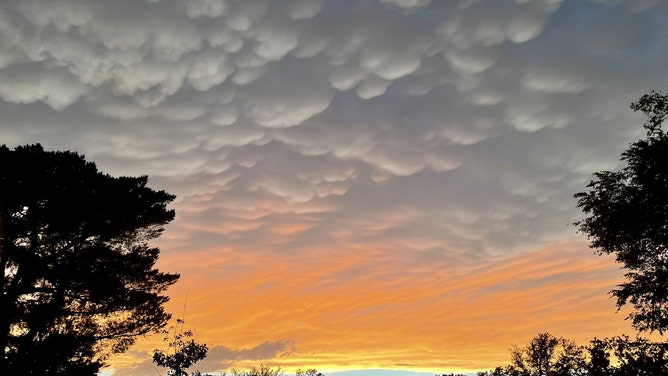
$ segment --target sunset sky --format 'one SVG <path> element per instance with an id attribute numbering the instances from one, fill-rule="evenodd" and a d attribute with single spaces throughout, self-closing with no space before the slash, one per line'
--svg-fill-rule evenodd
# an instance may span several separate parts
<path id="1" fill-rule="evenodd" d="M 168 310 L 181 318 L 211 350 L 198 369 L 211 372 L 263 364 L 282 367 L 290 375 L 298 368 L 316 368 L 322 371 L 379 370 L 441 372 L 484 370 L 509 363 L 509 348 L 545 331 L 586 344 L 590 339 L 634 332 L 608 293 L 624 274 L 610 257 L 596 256 L 572 223 L 581 217 L 572 194 L 584 190 L 594 171 L 617 168 L 620 151 L 643 134 L 644 117 L 629 110 L 629 104 L 652 89 L 665 91 L 668 80 L 668 1 L 634 0 L 368 0 L 1 0 L 0 5 L 0 145 L 42 144 L 48 150 L 76 150 L 111 175 L 148 175 L 151 187 L 175 194 L 176 218 L 154 244 L 162 249 L 160 269 L 181 274 L 181 279 L 169 292 Z M 151 363 L 152 349 L 165 348 L 159 336 L 142 338 L 129 352 L 112 358 L 108 374 L 135 376 L 157 375 Z"/>

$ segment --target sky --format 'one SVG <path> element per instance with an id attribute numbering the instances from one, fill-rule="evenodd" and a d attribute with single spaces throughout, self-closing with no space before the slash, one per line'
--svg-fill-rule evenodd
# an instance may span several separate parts
<path id="1" fill-rule="evenodd" d="M 160 270 L 181 273 L 181 280 L 169 290 L 168 310 L 181 319 L 211 351 L 197 367 L 206 372 L 266 364 L 287 370 L 315 368 L 326 372 L 384 370 L 430 372 L 485 370 L 508 363 L 511 344 L 524 344 L 541 331 L 587 343 L 590 339 L 634 332 L 608 293 L 624 274 L 611 258 L 596 255 L 572 223 L 582 217 L 572 194 L 585 190 L 593 172 L 619 168 L 619 153 L 642 135 L 643 116 L 630 110 L 629 104 L 651 90 L 663 90 L 668 81 L 668 2 L 645 0 L 367 0 L 3 0 L 0 4 L 0 143 L 15 146 L 40 142 L 47 150 L 75 150 L 110 175 L 149 175 L 149 186 L 175 194 L 176 218 L 153 244 L 161 248 Z M 152 350 L 165 347 L 159 335 L 140 339 L 129 352 L 111 358 L 107 374 L 137 376 L 157 374 L 151 363 Z"/>

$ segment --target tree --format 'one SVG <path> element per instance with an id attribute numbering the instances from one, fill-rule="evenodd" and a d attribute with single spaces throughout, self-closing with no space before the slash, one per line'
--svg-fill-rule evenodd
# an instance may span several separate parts
<path id="1" fill-rule="evenodd" d="M 585 353 L 586 349 L 581 346 L 578 346 L 574 341 L 562 338 L 560 341 L 560 349 L 554 367 L 554 375 L 567 376 L 571 376 L 586 375 L 588 370 L 588 364 Z"/>
<path id="2" fill-rule="evenodd" d="M 623 264 L 626 280 L 610 292 L 617 298 L 618 309 L 630 302 L 634 309 L 629 315 L 635 328 L 644 331 L 664 333 L 668 326 L 668 136 L 661 126 L 668 113 L 668 96 L 652 90 L 630 106 L 635 111 L 640 111 L 649 117 L 644 125 L 646 137 L 631 144 L 621 155 L 621 160 L 625 165 L 618 171 L 602 171 L 594 174 L 595 178 L 588 184 L 589 191 L 575 194 L 578 201 L 577 205 L 588 217 L 575 223 L 581 232 L 587 235 L 593 248 L 600 254 L 614 254 L 617 262 Z"/>
<path id="3" fill-rule="evenodd" d="M 147 177 L 112 177 L 98 171 L 95 164 L 72 152 L 47 152 L 39 144 L 18 147 L 13 150 L 0 145 L 0 268 L 3 272 L 0 324 L 0 375 L 95 375 L 110 354 L 125 351 L 138 336 L 163 328 L 170 317 L 161 306 L 169 299 L 161 293 L 178 279 L 179 275 L 160 272 L 154 266 L 160 250 L 148 246 L 147 242 L 159 236 L 164 226 L 174 218 L 174 212 L 165 207 L 175 197 L 163 191 L 155 191 L 147 187 Z"/>
<path id="4" fill-rule="evenodd" d="M 325 375 L 317 371 L 317 369 L 309 369 L 305 370 L 297 369 L 295 373 L 296 376 L 323 376 Z"/>
<path id="5" fill-rule="evenodd" d="M 285 376 L 285 374 L 280 367 L 273 368 L 262 364 L 258 367 L 253 367 L 248 370 L 239 370 L 233 369 L 231 375 L 234 376 Z"/>
<path id="6" fill-rule="evenodd" d="M 169 368 L 166 376 L 188 376 L 187 369 L 206 357 L 208 350 L 207 344 L 198 344 L 191 338 L 193 334 L 191 330 L 184 331 L 184 326 L 185 322 L 181 319 L 178 319 L 176 325 L 172 326 L 169 330 L 163 330 L 163 334 L 165 334 L 164 341 L 168 343 L 169 350 L 166 352 L 159 350 L 155 350 L 153 356 L 153 361 L 159 366 Z M 191 374 L 197 376 L 202 375 L 198 370 Z"/>
<path id="7" fill-rule="evenodd" d="M 524 347 L 513 346 L 511 349 L 511 365 L 505 372 L 512 375 L 539 376 L 557 375 L 562 376 L 572 376 L 586 374 L 586 360 L 584 354 L 584 350 L 572 341 L 562 338 L 558 338 L 548 333 L 539 333 Z M 499 368 L 497 372 L 503 372 Z"/>
<path id="8" fill-rule="evenodd" d="M 587 348 L 590 360 L 587 366 L 588 374 L 592 376 L 611 376 L 612 372 L 610 359 L 610 355 L 608 351 L 608 341 L 595 338 L 589 342 L 590 344 Z"/>
<path id="9" fill-rule="evenodd" d="M 530 341 L 526 347 L 522 348 L 515 346 L 511 349 L 511 359 L 512 365 L 525 374 L 530 375 L 534 375 L 545 376 L 552 368 L 554 359 L 554 354 L 559 343 L 559 339 L 548 333 L 540 333 Z"/>
<path id="10" fill-rule="evenodd" d="M 614 370 L 614 376 L 630 376 L 641 375 L 662 376 L 668 374 L 668 344 L 660 342 L 652 342 L 643 338 L 637 338 L 633 341 L 627 336 L 622 336 L 618 337 L 614 337 L 608 340 L 608 346 L 619 363 Z"/>

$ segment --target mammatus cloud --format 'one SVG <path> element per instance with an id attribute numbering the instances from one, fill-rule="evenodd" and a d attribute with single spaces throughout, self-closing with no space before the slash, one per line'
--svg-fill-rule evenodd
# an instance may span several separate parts
<path id="1" fill-rule="evenodd" d="M 349 252 L 373 255 L 372 261 L 388 269 L 373 278 L 396 278 L 415 290 L 433 285 L 405 269 L 410 265 L 432 276 L 472 263 L 532 255 L 542 249 L 573 240 L 578 212 L 572 194 L 584 189 L 593 171 L 617 168 L 619 152 L 641 134 L 642 117 L 632 113 L 626 105 L 651 89 L 662 89 L 659 78 L 667 76 L 668 5 L 657 1 L 592 1 L 524 0 L 485 1 L 369 0 L 360 1 L 176 0 L 146 1 L 5 0 L 0 8 L 0 141 L 12 145 L 40 142 L 50 149 L 78 150 L 113 175 L 150 175 L 152 185 L 176 194 L 177 217 L 160 241 L 166 263 L 179 270 L 170 260 L 223 251 L 227 263 L 250 254 L 241 269 L 262 280 L 262 260 L 291 260 L 283 279 L 297 281 L 294 271 L 316 258 L 341 267 L 324 281 L 290 285 L 297 295 L 316 282 L 342 286 L 339 294 L 327 293 L 332 314 L 316 324 L 336 327 L 355 288 L 348 280 L 373 286 L 375 279 L 359 280 L 366 270 L 347 260 Z M 284 316 L 266 325 L 264 335 L 244 341 L 244 336 L 212 338 L 212 345 L 251 348 L 259 343 L 290 338 L 301 348 L 315 347 L 316 337 L 298 338 L 278 327 Z M 206 271 L 209 262 L 224 269 L 213 256 L 194 260 Z M 228 284 L 227 274 L 212 274 L 209 285 Z M 246 295 L 246 279 L 229 293 Z M 198 272 L 184 273 L 183 285 L 188 285 Z M 260 295 L 258 301 L 271 302 L 272 296 Z M 441 322 L 445 332 L 456 324 Z M 346 341 L 336 350 L 345 353 Z"/>

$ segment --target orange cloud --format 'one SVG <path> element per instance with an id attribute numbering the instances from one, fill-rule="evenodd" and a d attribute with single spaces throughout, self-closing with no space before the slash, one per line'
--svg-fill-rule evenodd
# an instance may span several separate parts
<path id="1" fill-rule="evenodd" d="M 623 313 L 615 313 L 614 301 L 606 294 L 618 281 L 621 273 L 611 259 L 594 255 L 583 242 L 574 241 L 552 245 L 531 252 L 488 260 L 460 260 L 453 264 L 416 259 L 408 253 L 388 252 L 379 248 L 340 250 L 320 249 L 308 254 L 286 252 L 280 257 L 261 251 L 222 249 L 183 254 L 171 254 L 162 261 L 161 269 L 181 271 L 183 279 L 171 292 L 170 310 L 180 316 L 186 294 L 185 321 L 194 331 L 198 340 L 217 350 L 212 355 L 252 349 L 267 341 L 278 344 L 288 341 L 293 347 L 268 359 L 207 359 L 207 366 L 240 367 L 262 363 L 280 365 L 285 368 L 314 367 L 322 369 L 365 368 L 398 368 L 420 370 L 480 370 L 508 363 L 509 345 L 526 343 L 536 333 L 543 331 L 573 339 L 582 344 L 595 336 L 604 337 L 631 331 Z M 137 351 L 148 351 L 161 344 L 154 339 L 145 339 L 136 346 Z M 120 364 L 131 362 L 127 354 Z"/>

